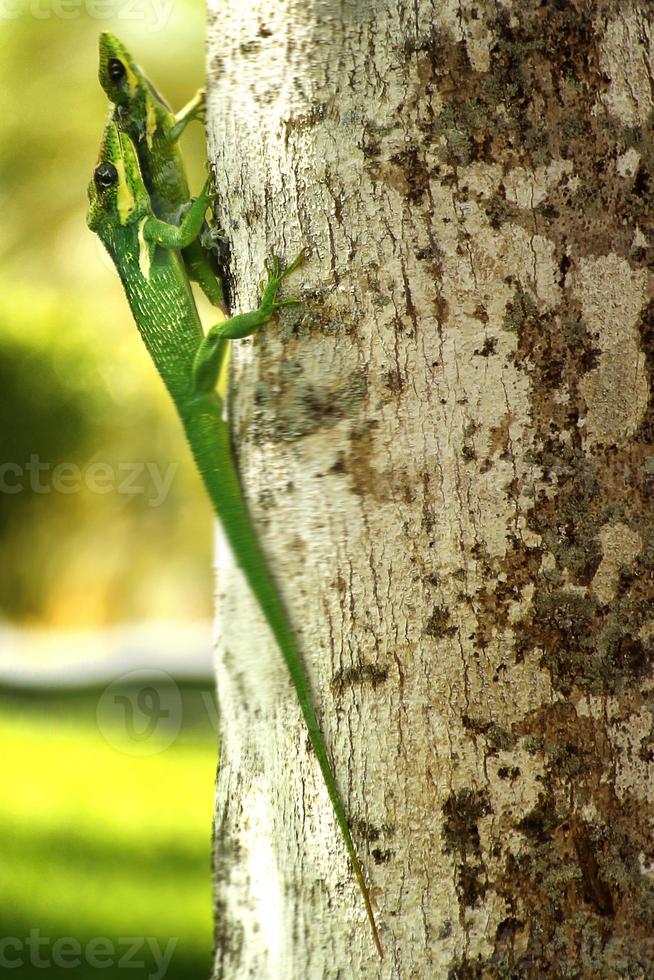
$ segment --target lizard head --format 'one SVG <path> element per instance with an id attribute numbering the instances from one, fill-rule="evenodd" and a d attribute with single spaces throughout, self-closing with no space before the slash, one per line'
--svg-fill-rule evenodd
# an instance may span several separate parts
<path id="1" fill-rule="evenodd" d="M 87 222 L 91 230 L 101 233 L 102 228 L 132 225 L 151 213 L 150 199 L 144 184 L 134 146 L 129 136 L 119 130 L 111 120 L 105 130 L 96 167 L 88 188 L 89 206 Z"/>
<path id="2" fill-rule="evenodd" d="M 131 106 L 146 87 L 145 77 L 140 69 L 119 39 L 109 32 L 101 32 L 99 39 L 99 81 L 106 94 L 114 104 L 127 107 Z"/>
<path id="3" fill-rule="evenodd" d="M 136 139 L 146 138 L 149 142 L 157 125 L 157 110 L 171 111 L 169 106 L 150 81 L 119 39 L 109 32 L 101 32 L 99 39 L 99 82 L 120 115 L 123 128 L 127 128 Z"/>

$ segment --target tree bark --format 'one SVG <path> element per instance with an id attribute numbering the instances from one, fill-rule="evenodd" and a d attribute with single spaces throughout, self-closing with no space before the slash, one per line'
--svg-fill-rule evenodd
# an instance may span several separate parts
<path id="1" fill-rule="evenodd" d="M 651 392 L 654 363 L 654 13 L 648 0 L 532 3 L 525 0 L 262 0 L 209 5 L 208 143 L 218 191 L 217 214 L 231 246 L 235 309 L 253 307 L 265 256 L 312 246 L 312 258 L 287 287 L 306 304 L 234 351 L 232 412 L 234 436 L 248 500 L 295 626 L 379 921 L 386 958 L 378 962 L 353 878 L 284 668 L 237 572 L 220 563 L 222 637 L 218 660 L 222 753 L 216 812 L 216 978 L 646 977 L 654 975 L 654 529 L 654 403 Z"/>

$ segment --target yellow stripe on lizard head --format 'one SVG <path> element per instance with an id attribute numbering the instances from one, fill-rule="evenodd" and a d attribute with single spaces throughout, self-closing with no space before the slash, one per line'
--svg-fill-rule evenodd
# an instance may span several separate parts
<path id="1" fill-rule="evenodd" d="M 132 69 L 128 61 L 125 65 L 127 79 L 131 94 L 136 94 L 138 90 L 139 86 L 139 81 L 137 76 Z"/>
<path id="2" fill-rule="evenodd" d="M 141 216 L 148 208 L 149 199 L 142 178 L 135 149 L 129 136 L 121 132 L 112 120 L 106 127 L 101 154 L 102 159 L 115 167 L 118 179 L 115 188 L 115 208 L 121 225 L 126 225 L 137 210 Z"/>

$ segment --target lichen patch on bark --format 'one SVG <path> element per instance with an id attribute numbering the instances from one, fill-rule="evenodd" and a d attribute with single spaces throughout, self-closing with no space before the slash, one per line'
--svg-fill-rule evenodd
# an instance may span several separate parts
<path id="1" fill-rule="evenodd" d="M 607 83 L 599 98 L 603 107 L 628 127 L 645 125 L 654 106 L 654 91 L 652 83 L 651 53 L 654 49 L 654 30 L 651 23 L 644 14 L 646 10 L 641 3 L 628 1 L 615 5 L 609 16 L 601 38 L 599 63 Z"/>
<path id="2" fill-rule="evenodd" d="M 592 580 L 590 587 L 600 603 L 605 606 L 615 599 L 620 580 L 620 575 L 623 570 L 627 572 L 631 569 L 633 563 L 642 550 L 642 542 L 639 535 L 622 522 L 614 524 L 608 524 L 601 528 L 598 535 L 602 546 L 602 559 Z"/>
<path id="3" fill-rule="evenodd" d="M 645 358 L 640 346 L 638 322 L 647 297 L 648 277 L 645 269 L 632 270 L 628 262 L 618 256 L 609 255 L 602 257 L 581 259 L 570 278 L 572 295 L 579 303 L 583 323 L 599 353 L 597 366 L 580 378 L 579 390 L 588 407 L 581 423 L 584 447 L 591 448 L 596 442 L 606 445 L 619 444 L 634 435 L 640 424 L 649 400 L 649 383 L 645 367 Z"/>

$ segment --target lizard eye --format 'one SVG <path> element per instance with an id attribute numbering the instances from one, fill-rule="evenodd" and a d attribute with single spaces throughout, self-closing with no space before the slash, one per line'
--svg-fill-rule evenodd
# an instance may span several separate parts
<path id="1" fill-rule="evenodd" d="M 116 169 L 111 163 L 103 162 L 95 169 L 94 176 L 94 181 L 98 190 L 103 190 L 113 186 L 118 182 L 118 174 Z"/>
<path id="2" fill-rule="evenodd" d="M 126 70 L 124 64 L 118 59 L 113 58 L 108 61 L 107 67 L 109 78 L 115 82 L 120 82 L 126 77 Z"/>

